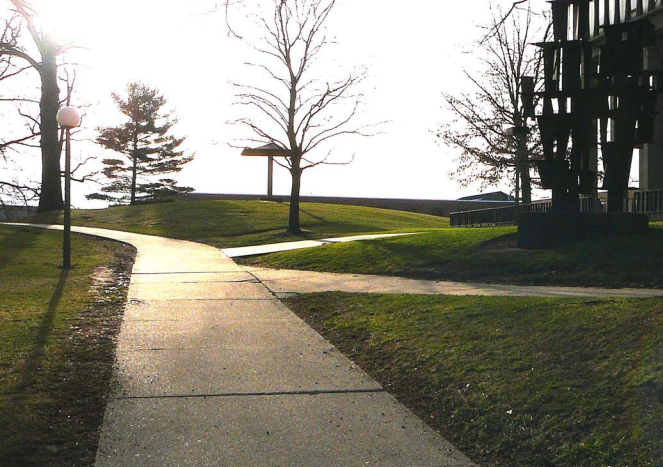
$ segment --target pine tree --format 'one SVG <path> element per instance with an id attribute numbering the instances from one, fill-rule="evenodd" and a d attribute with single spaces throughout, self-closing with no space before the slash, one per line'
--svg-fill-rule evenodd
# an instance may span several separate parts
<path id="1" fill-rule="evenodd" d="M 177 121 L 163 109 L 167 101 L 160 92 L 142 83 L 136 82 L 128 85 L 126 98 L 113 92 L 112 97 L 122 114 L 128 117 L 128 121 L 118 126 L 100 128 L 96 142 L 105 148 L 122 154 L 124 158 L 106 159 L 102 161 L 105 166 L 102 173 L 111 181 L 97 193 L 88 195 L 88 199 L 94 199 L 133 204 L 140 201 L 150 200 L 178 193 L 192 192 L 192 188 L 177 186 L 176 181 L 168 178 L 154 179 L 160 175 L 175 173 L 182 170 L 182 166 L 193 159 L 193 155 L 187 156 L 178 149 L 185 139 L 168 134 Z"/>

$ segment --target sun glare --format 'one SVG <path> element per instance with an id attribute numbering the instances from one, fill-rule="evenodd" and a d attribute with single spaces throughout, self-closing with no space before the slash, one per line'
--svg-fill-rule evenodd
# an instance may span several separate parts
<path id="1" fill-rule="evenodd" d="M 93 50 L 97 53 L 125 45 L 136 45 L 172 35 L 173 29 L 172 24 L 187 19 L 182 17 L 183 6 L 157 0 L 115 0 L 111 2 L 102 2 L 86 0 L 33 0 L 31 3 L 36 11 L 38 24 L 60 43 L 67 44 L 72 43 L 84 49 Z M 170 27 L 165 26 L 170 23 Z"/>
<path id="2" fill-rule="evenodd" d="M 89 47 L 102 42 L 108 42 L 112 40 L 112 36 L 104 33 L 111 25 L 121 23 L 122 12 L 126 2 L 122 0 L 114 2 L 110 5 L 86 0 L 35 0 L 31 2 L 36 12 L 38 24 L 61 44 L 73 43 L 78 46 Z"/>
<path id="3" fill-rule="evenodd" d="M 37 15 L 36 22 L 44 32 L 52 36 L 59 42 L 69 42 L 76 39 L 78 33 L 77 29 L 79 26 L 78 4 L 83 2 L 69 0 L 56 2 L 45 0 L 39 0 L 31 2 Z"/>

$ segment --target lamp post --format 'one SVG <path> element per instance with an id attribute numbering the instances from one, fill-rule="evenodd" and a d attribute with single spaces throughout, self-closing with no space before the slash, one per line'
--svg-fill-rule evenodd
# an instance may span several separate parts
<path id="1" fill-rule="evenodd" d="M 65 129 L 66 138 L 65 141 L 65 188 L 64 225 L 63 250 L 63 269 L 71 269 L 71 146 L 70 135 L 71 129 L 79 126 L 81 119 L 80 111 L 73 107 L 65 107 L 60 109 L 57 115 L 57 121 L 61 128 Z"/>

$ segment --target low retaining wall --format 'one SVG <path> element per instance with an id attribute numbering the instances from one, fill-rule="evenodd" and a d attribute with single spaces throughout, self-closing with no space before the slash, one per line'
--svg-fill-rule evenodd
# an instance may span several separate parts
<path id="1" fill-rule="evenodd" d="M 570 213 L 549 212 L 545 213 L 523 213 L 519 215 L 518 224 L 518 244 L 519 248 L 534 249 L 549 248 L 563 244 L 575 242 L 597 235 L 632 233 L 646 232 L 649 227 L 649 219 L 646 214 L 628 213 Z"/>
<path id="2" fill-rule="evenodd" d="M 30 206 L 0 206 L 0 221 L 14 221 L 26 218 L 33 215 L 37 212 L 37 208 Z"/>

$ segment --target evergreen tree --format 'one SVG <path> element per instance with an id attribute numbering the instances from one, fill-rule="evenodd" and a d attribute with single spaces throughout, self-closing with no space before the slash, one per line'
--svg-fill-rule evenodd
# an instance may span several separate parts
<path id="1" fill-rule="evenodd" d="M 176 181 L 168 178 L 155 179 L 156 177 L 181 171 L 183 165 L 191 161 L 193 156 L 186 156 L 178 149 L 185 139 L 168 134 L 177 121 L 163 109 L 167 101 L 158 91 L 144 84 L 136 82 L 128 85 L 126 98 L 113 92 L 112 97 L 121 112 L 128 118 L 127 122 L 115 127 L 100 128 L 97 143 L 124 156 L 124 158 L 102 160 L 104 166 L 103 173 L 111 181 L 97 193 L 88 195 L 88 199 L 96 199 L 134 204 L 138 201 L 149 200 L 177 193 L 192 192 L 192 188 L 177 186 Z"/>

